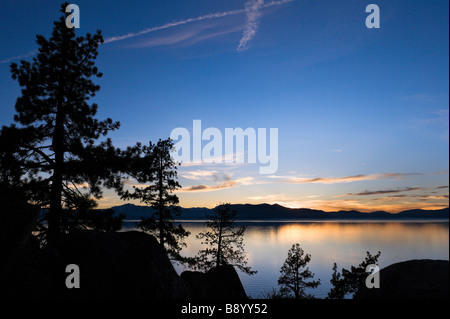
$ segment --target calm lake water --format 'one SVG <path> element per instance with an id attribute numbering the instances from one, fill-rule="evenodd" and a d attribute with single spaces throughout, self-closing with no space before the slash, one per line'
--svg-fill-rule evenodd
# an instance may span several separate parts
<path id="1" fill-rule="evenodd" d="M 254 222 L 238 223 L 243 224 L 247 227 L 244 237 L 245 250 L 249 263 L 253 270 L 258 270 L 257 274 L 251 276 L 238 272 L 247 294 L 253 298 L 261 298 L 264 293 L 274 288 L 278 288 L 277 281 L 280 274 L 280 269 L 292 244 L 299 243 L 305 252 L 311 255 L 310 269 L 315 275 L 315 279 L 320 278 L 321 284 L 318 288 L 307 291 L 318 298 L 325 298 L 331 287 L 329 280 L 331 279 L 333 263 L 336 262 L 339 270 L 343 267 L 348 269 L 351 265 L 357 266 L 365 257 L 367 251 L 374 254 L 381 250 L 378 266 L 382 268 L 394 263 L 412 259 L 449 259 L 449 221 L 346 221 L 284 222 Z M 182 222 L 184 228 L 192 233 L 186 241 L 187 247 L 182 250 L 182 254 L 186 256 L 192 256 L 205 247 L 195 237 L 198 233 L 206 231 L 205 222 Z M 181 266 L 175 265 L 175 269 L 180 273 L 186 269 Z"/>

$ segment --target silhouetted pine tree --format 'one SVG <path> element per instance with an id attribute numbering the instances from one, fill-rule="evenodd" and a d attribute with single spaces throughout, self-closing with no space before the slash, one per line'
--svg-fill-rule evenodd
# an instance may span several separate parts
<path id="1" fill-rule="evenodd" d="M 89 104 L 89 99 L 95 96 L 100 87 L 93 82 L 92 78 L 102 76 L 95 65 L 98 47 L 104 40 L 99 30 L 96 34 L 76 37 L 74 28 L 67 28 L 65 24 L 65 8 L 69 3 L 64 3 L 61 8 L 62 16 L 54 24 L 52 35 L 48 40 L 42 36 L 37 35 L 38 52 L 31 62 L 21 61 L 20 66 L 12 62 L 11 67 L 12 79 L 17 80 L 21 88 L 21 93 L 16 102 L 16 114 L 13 119 L 22 125 L 18 130 L 29 135 L 21 146 L 21 156 L 27 160 L 22 163 L 24 168 L 29 169 L 36 175 L 43 176 L 48 184 L 48 231 L 49 239 L 56 239 L 62 230 L 61 219 L 64 207 L 69 207 L 86 192 L 96 198 L 101 196 L 101 185 L 109 187 L 120 187 L 121 181 L 117 160 L 118 151 L 112 145 L 110 139 L 96 145 L 95 141 L 109 132 L 119 127 L 119 122 L 114 122 L 109 118 L 103 121 L 96 120 L 97 107 L 95 103 Z M 84 192 L 79 191 L 79 185 L 87 186 Z"/>
<path id="2" fill-rule="evenodd" d="M 314 275 L 307 266 L 311 259 L 310 255 L 305 253 L 298 243 L 293 245 L 288 252 L 288 256 L 280 270 L 281 274 L 278 280 L 278 284 L 281 286 L 280 291 L 282 296 L 289 297 L 293 296 L 295 299 L 304 298 L 311 298 L 313 296 L 305 293 L 305 288 L 316 288 L 320 283 L 320 279 L 316 281 L 313 280 L 307 281 L 315 276 Z"/>
<path id="3" fill-rule="evenodd" d="M 173 226 L 174 215 L 180 215 L 180 208 L 176 206 L 179 202 L 179 199 L 173 192 L 181 187 L 177 181 L 177 164 L 171 156 L 171 151 L 173 147 L 173 142 L 169 139 L 167 140 L 160 140 L 155 144 L 151 143 L 147 146 L 140 147 L 138 152 L 132 151 L 131 154 L 141 154 L 141 156 L 133 159 L 133 166 L 130 170 L 130 175 L 139 183 L 144 186 L 134 185 L 132 192 L 128 191 L 122 192 L 122 199 L 137 199 L 155 209 L 155 213 L 150 218 L 142 218 L 137 227 L 156 236 L 159 240 L 160 245 L 164 248 L 173 259 L 181 261 L 184 259 L 180 256 L 180 250 L 187 245 L 182 241 L 190 234 L 181 225 Z"/>
<path id="4" fill-rule="evenodd" d="M 333 267 L 333 271 L 332 278 L 330 281 L 333 286 L 330 290 L 327 297 L 329 299 L 343 299 L 348 294 L 353 294 L 357 292 L 359 288 L 363 286 L 368 275 L 366 271 L 366 266 L 373 264 L 377 264 L 379 258 L 381 254 L 381 251 L 374 255 L 371 255 L 368 251 L 366 257 L 357 267 L 351 266 L 350 270 L 343 268 L 340 274 L 336 263 L 334 263 Z"/>
<path id="5" fill-rule="evenodd" d="M 194 268 L 206 271 L 213 267 L 228 264 L 235 266 L 245 273 L 251 275 L 257 273 L 247 265 L 247 261 L 245 254 L 243 240 L 243 236 L 246 228 L 244 226 L 240 227 L 236 227 L 235 223 L 236 211 L 230 211 L 230 204 L 216 206 L 213 213 L 209 216 L 210 220 L 207 223 L 207 227 L 211 230 L 204 233 L 197 234 L 197 238 L 202 240 L 202 243 L 211 246 L 201 251 L 200 250 L 195 259 L 197 263 L 193 265 Z"/>

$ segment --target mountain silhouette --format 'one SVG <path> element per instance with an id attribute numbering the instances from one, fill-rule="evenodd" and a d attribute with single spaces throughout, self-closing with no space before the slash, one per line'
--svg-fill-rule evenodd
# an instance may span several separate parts
<path id="1" fill-rule="evenodd" d="M 289 208 L 276 204 L 231 204 L 230 208 L 237 211 L 236 220 L 243 220 L 261 221 L 280 220 L 342 220 L 349 219 L 374 220 L 423 219 L 449 219 L 449 208 L 434 210 L 425 210 L 419 209 L 407 210 L 397 213 L 391 213 L 383 211 L 363 212 L 353 210 L 349 211 L 326 212 L 321 210 L 302 208 Z M 152 207 L 136 205 L 127 203 L 123 205 L 111 207 L 116 214 L 126 214 L 125 220 L 138 220 L 142 217 L 150 217 L 155 211 Z M 181 208 L 182 213 L 176 220 L 203 220 L 208 219 L 208 215 L 212 213 L 213 209 L 202 207 L 194 208 Z"/>

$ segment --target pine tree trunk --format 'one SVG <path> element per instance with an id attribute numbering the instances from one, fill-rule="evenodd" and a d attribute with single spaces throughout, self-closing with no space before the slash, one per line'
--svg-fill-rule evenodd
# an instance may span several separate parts
<path id="1" fill-rule="evenodd" d="M 160 153 L 160 162 L 158 175 L 159 179 L 159 218 L 160 244 L 163 249 L 164 247 L 164 223 L 163 214 L 164 210 L 163 199 L 163 189 L 162 164 L 162 156 Z"/>
<path id="2" fill-rule="evenodd" d="M 59 111 L 56 118 L 55 125 L 55 129 L 53 137 L 52 146 L 54 153 L 54 168 L 52 177 L 52 181 L 50 197 L 50 211 L 48 221 L 48 241 L 51 243 L 56 241 L 60 235 L 61 231 L 62 196 L 62 187 L 64 156 L 64 117 L 61 111 Z"/>
<path id="3" fill-rule="evenodd" d="M 222 216 L 219 222 L 219 231 L 218 246 L 218 250 L 216 260 L 216 266 L 218 267 L 221 263 L 222 262 L 221 260 L 222 240 Z"/>

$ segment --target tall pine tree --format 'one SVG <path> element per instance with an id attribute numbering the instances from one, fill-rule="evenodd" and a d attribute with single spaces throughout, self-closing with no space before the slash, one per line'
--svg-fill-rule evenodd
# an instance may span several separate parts
<path id="1" fill-rule="evenodd" d="M 11 64 L 12 78 L 18 82 L 22 89 L 15 106 L 17 113 L 13 119 L 32 137 L 24 147 L 28 152 L 28 158 L 33 158 L 34 168 L 40 176 L 45 176 L 50 183 L 49 197 L 48 234 L 50 240 L 56 239 L 61 232 L 61 217 L 64 206 L 69 205 L 76 194 L 73 189 L 83 184 L 88 185 L 89 192 L 98 199 L 101 195 L 100 185 L 111 186 L 120 186 L 120 179 L 118 169 L 104 163 L 115 163 L 110 157 L 116 155 L 117 151 L 111 144 L 110 140 L 95 145 L 95 141 L 109 132 L 119 127 L 119 123 L 108 119 L 101 121 L 95 118 L 97 111 L 97 104 L 88 102 L 101 88 L 93 82 L 92 78 L 98 78 L 102 76 L 95 65 L 99 45 L 104 41 L 100 31 L 92 35 L 76 36 L 74 28 L 68 28 L 65 23 L 66 16 L 65 9 L 68 3 L 64 3 L 61 9 L 62 15 L 58 21 L 54 22 L 54 28 L 51 36 L 48 40 L 42 36 L 37 35 L 38 52 L 31 62 L 21 61 L 20 65 Z"/>

